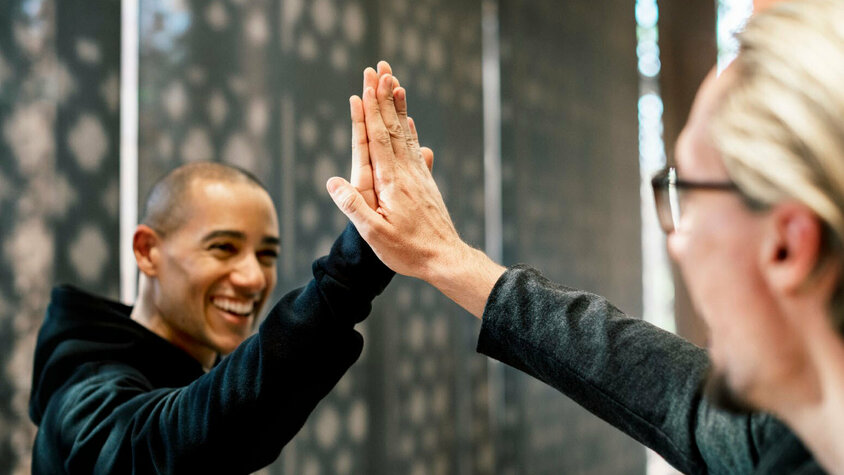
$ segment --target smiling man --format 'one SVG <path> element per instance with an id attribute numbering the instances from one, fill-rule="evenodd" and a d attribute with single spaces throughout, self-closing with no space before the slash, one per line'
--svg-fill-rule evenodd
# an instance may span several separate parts
<path id="1" fill-rule="evenodd" d="M 710 76 L 702 85 L 676 150 L 676 165 L 653 179 L 658 215 L 668 236 L 669 252 L 680 268 L 696 307 L 710 328 L 708 351 L 642 321 L 625 316 L 602 297 L 549 282 L 538 271 L 526 266 L 502 267 L 463 242 L 457 234 L 434 181 L 426 169 L 407 111 L 405 91 L 396 85 L 386 64 L 380 64 L 381 83 L 351 101 L 353 122 L 365 121 L 379 207 L 373 211 L 354 187 L 337 177 L 326 184 L 333 199 L 355 224 L 377 255 L 395 271 L 426 280 L 483 321 L 477 350 L 543 380 L 657 452 L 684 473 L 844 473 L 844 445 L 840 436 L 844 418 L 844 232 L 844 2 L 837 0 L 802 0 L 775 4 L 751 20 L 741 37 L 742 51 L 723 77 Z"/>
<path id="2" fill-rule="evenodd" d="M 256 334 L 252 336 L 262 310 L 275 285 L 279 243 L 276 210 L 269 195 L 257 179 L 242 170 L 215 163 L 192 163 L 173 170 L 154 186 L 146 204 L 145 215 L 134 236 L 134 251 L 141 274 L 138 300 L 132 308 L 66 286 L 55 288 L 37 344 L 29 415 L 39 427 L 33 453 L 33 474 L 81 473 L 250 473 L 272 462 L 302 426 L 310 413 L 360 355 L 363 341 L 354 326 L 369 314 L 372 299 L 385 288 L 393 274 L 376 258 L 351 225 L 335 243 L 328 255 L 313 262 L 314 279 L 306 286 L 287 294 L 272 308 Z"/>
<path id="3" fill-rule="evenodd" d="M 145 216 L 134 235 L 134 249 L 141 274 L 140 297 L 132 312 L 132 318 L 185 351 L 209 369 L 219 354 L 229 354 L 250 334 L 261 310 L 276 283 L 276 262 L 279 251 L 278 227 L 275 209 L 270 197 L 255 178 L 215 164 L 188 165 L 174 171 L 154 186 L 147 201 Z"/>

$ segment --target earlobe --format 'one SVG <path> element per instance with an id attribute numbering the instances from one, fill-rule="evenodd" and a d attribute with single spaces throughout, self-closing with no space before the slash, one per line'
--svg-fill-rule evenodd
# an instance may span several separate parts
<path id="1" fill-rule="evenodd" d="M 159 251 L 160 237 L 153 229 L 148 226 L 142 224 L 137 227 L 133 237 L 133 249 L 139 270 L 149 277 L 153 277 L 157 274 L 157 270 L 159 258 Z"/>
<path id="2" fill-rule="evenodd" d="M 772 228 L 769 243 L 766 247 L 768 275 L 769 283 L 774 287 L 786 292 L 793 292 L 799 290 L 811 277 L 820 255 L 822 230 L 822 224 L 819 218 L 809 209 L 802 204 L 792 203 L 785 203 L 777 206 L 772 212 Z"/>

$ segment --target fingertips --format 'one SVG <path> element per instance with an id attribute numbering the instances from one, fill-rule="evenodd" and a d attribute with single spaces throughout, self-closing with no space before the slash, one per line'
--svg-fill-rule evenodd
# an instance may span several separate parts
<path id="1" fill-rule="evenodd" d="M 363 78 L 363 85 L 364 91 L 368 87 L 376 87 L 377 85 L 378 75 L 376 71 L 371 67 L 367 67 L 364 71 Z"/>
<path id="2" fill-rule="evenodd" d="M 378 86 L 377 94 L 379 101 L 389 100 L 393 100 L 392 75 L 384 75 L 379 79 Z"/>
<path id="3" fill-rule="evenodd" d="M 326 183 L 326 187 L 329 193 L 332 197 L 336 194 L 340 192 L 343 187 L 347 182 L 343 178 L 334 176 L 328 179 Z"/>
<path id="4" fill-rule="evenodd" d="M 354 95 L 349 98 L 350 111 L 351 119 L 354 121 L 363 121 L 363 104 L 361 98 L 356 95 Z"/>
<path id="5" fill-rule="evenodd" d="M 364 238 L 376 223 L 377 216 L 376 212 L 371 209 L 363 197 L 357 189 L 344 179 L 339 177 L 332 177 L 327 181 L 326 186 L 332 199 L 336 205 L 349 219 L 355 226 L 361 234 Z"/>
<path id="6" fill-rule="evenodd" d="M 360 204 L 363 200 L 358 191 L 348 182 L 344 179 L 339 177 L 332 177 L 326 182 L 326 187 L 332 199 L 341 211 L 349 217 L 353 219 L 360 211 Z"/>
<path id="7" fill-rule="evenodd" d="M 378 74 L 379 76 L 386 75 L 390 75 L 392 74 L 392 70 L 390 64 L 386 61 L 382 60 L 377 63 Z"/>
<path id="8" fill-rule="evenodd" d="M 380 107 L 378 98 L 376 98 L 376 91 L 372 88 L 366 88 L 362 101 L 363 105 L 364 115 L 365 122 L 369 123 L 370 121 L 380 117 Z"/>
<path id="9" fill-rule="evenodd" d="M 397 112 L 401 115 L 406 114 L 407 108 L 406 96 L 406 92 L 404 88 L 399 87 L 394 89 L 393 96 L 395 101 L 396 107 Z"/>

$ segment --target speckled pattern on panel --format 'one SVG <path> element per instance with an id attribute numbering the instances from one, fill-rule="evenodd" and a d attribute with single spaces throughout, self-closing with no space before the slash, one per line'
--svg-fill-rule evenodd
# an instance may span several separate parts
<path id="1" fill-rule="evenodd" d="M 0 8 L 0 204 L 0 366 L 3 376 L 0 392 L 0 473 L 29 474 L 32 440 L 36 431 L 27 416 L 34 344 L 53 284 L 69 283 L 115 298 L 118 290 L 118 166 L 119 96 L 117 74 L 119 66 L 119 2 L 102 0 L 91 2 L 30 1 L 4 2 Z"/>
<path id="2" fill-rule="evenodd" d="M 503 118 L 502 131 L 505 247 L 505 261 L 526 263 L 540 269 L 549 279 L 602 294 L 631 315 L 641 315 L 641 260 L 636 105 L 638 91 L 634 27 L 630 2 L 612 1 L 599 8 L 587 0 L 560 2 L 553 0 L 502 0 L 500 4 L 502 59 Z M 605 424 L 549 386 L 508 368 L 505 377 L 507 413 L 515 416 L 502 435 L 503 440 L 518 440 L 519 444 L 502 444 L 500 474 L 642 474 L 645 470 L 645 452 L 638 443 Z"/>

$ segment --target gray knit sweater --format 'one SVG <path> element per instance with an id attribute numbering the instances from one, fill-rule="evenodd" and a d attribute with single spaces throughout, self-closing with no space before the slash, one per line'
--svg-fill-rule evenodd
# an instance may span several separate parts
<path id="1" fill-rule="evenodd" d="M 644 321 L 626 316 L 600 296 L 554 284 L 530 267 L 518 266 L 509 269 L 497 282 L 486 304 L 478 346 L 478 351 L 534 376 L 557 389 L 590 411 L 657 452 L 678 469 L 687 473 L 764 473 L 803 474 L 824 472 L 788 427 L 768 414 L 734 415 L 714 407 L 702 397 L 701 383 L 710 364 L 706 351 Z"/>

